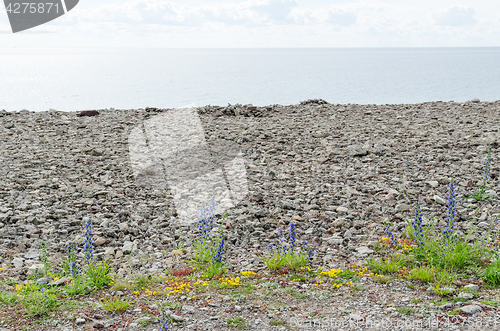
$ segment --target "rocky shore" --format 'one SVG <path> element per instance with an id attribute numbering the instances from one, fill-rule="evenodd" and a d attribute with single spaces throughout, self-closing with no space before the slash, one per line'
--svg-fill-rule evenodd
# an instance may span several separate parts
<path id="1" fill-rule="evenodd" d="M 440 102 L 393 105 L 334 105 L 321 100 L 309 100 L 297 105 L 260 107 L 232 105 L 226 107 L 206 106 L 198 109 L 207 140 L 224 139 L 237 143 L 244 154 L 250 195 L 230 211 L 224 227 L 228 238 L 229 265 L 258 270 L 264 267 L 257 257 L 277 236 L 277 230 L 295 220 L 298 238 L 309 241 L 316 249 L 316 263 L 334 266 L 342 262 L 361 262 L 369 254 L 371 242 L 383 235 L 383 221 L 393 223 L 395 231 L 402 230 L 405 213 L 418 202 L 426 215 L 443 216 L 446 210 L 447 185 L 452 177 L 457 189 L 458 231 L 491 222 L 500 209 L 495 191 L 498 186 L 498 165 L 495 161 L 497 147 L 500 142 L 499 121 L 500 102 Z M 0 112 L 0 232 L 2 265 L 15 276 L 23 277 L 29 266 L 36 263 L 40 242 L 46 242 L 49 252 L 58 252 L 61 259 L 68 244 L 75 242 L 82 247 L 84 222 L 89 217 L 93 223 L 97 256 L 113 259 L 117 273 L 128 273 L 122 265 L 132 250 L 134 268 L 152 273 L 172 266 L 174 260 L 160 252 L 177 247 L 181 241 L 188 249 L 196 235 L 196 224 L 184 227 L 176 224 L 176 212 L 170 191 L 138 187 L 133 176 L 128 155 L 128 134 L 132 128 L 168 109 L 147 108 L 136 110 L 99 110 L 99 116 L 79 117 L 73 112 Z M 483 206 L 479 217 L 473 222 L 468 208 L 476 203 L 462 197 L 474 191 L 483 174 L 484 161 L 488 147 L 493 147 L 490 189 L 491 198 Z M 156 261 L 143 264 L 140 257 L 147 253 L 157 257 Z"/>
<path id="2" fill-rule="evenodd" d="M 383 234 L 387 222 L 396 234 L 404 230 L 404 220 L 419 202 L 426 223 L 431 215 L 445 219 L 448 185 L 452 178 L 457 190 L 457 233 L 462 234 L 472 227 L 488 228 L 500 213 L 497 153 L 500 142 L 499 122 L 500 102 L 434 102 L 418 104 L 381 105 L 330 104 L 322 100 L 308 100 L 297 105 L 256 107 L 250 105 L 206 106 L 197 109 L 208 142 L 224 139 L 239 145 L 245 160 L 249 194 L 244 200 L 228 211 L 229 215 L 222 225 L 227 237 L 225 261 L 231 271 L 261 271 L 266 268 L 259 256 L 267 251 L 269 243 L 277 242 L 279 229 L 287 229 L 290 222 L 296 223 L 297 239 L 307 240 L 314 251 L 314 265 L 338 268 L 348 265 L 363 265 L 369 257 L 376 255 L 374 247 Z M 79 257 L 83 259 L 84 225 L 88 219 L 92 220 L 96 258 L 113 261 L 113 272 L 122 278 L 135 273 L 152 274 L 183 267 L 181 248 L 189 253 L 197 234 L 197 223 L 187 226 L 177 223 L 178 217 L 170 190 L 138 186 L 130 164 L 128 140 L 130 131 L 145 121 L 173 109 L 146 108 L 135 110 L 103 109 L 93 116 L 77 116 L 77 112 L 10 112 L 0 111 L 0 261 L 4 278 L 24 280 L 40 262 L 40 244 L 45 242 L 51 261 L 56 265 L 65 258 L 68 244 L 75 243 L 79 246 Z M 493 156 L 488 187 L 489 200 L 480 203 L 466 197 L 473 193 L 482 179 L 487 152 L 491 146 Z M 366 306 L 368 310 L 373 299 L 350 297 L 338 314 L 350 314 Z M 362 278 L 369 287 L 383 287 L 382 291 L 408 292 L 401 283 L 390 290 L 386 285 Z M 215 318 L 205 329 L 224 327 Z M 476 311 L 496 309 L 476 303 Z M 264 310 L 259 318 L 271 318 Z M 475 207 L 481 207 L 476 218 L 473 213 Z M 250 316 L 256 310 L 248 306 Z"/>

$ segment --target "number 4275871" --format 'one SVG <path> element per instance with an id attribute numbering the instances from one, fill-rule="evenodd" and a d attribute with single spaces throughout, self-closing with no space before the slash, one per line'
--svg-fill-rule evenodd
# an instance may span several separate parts
<path id="1" fill-rule="evenodd" d="M 19 13 L 50 13 L 55 11 L 55 13 L 59 13 L 59 3 L 9 3 L 7 7 L 6 6 L 6 10 L 9 14 L 12 13 L 16 14 Z"/>

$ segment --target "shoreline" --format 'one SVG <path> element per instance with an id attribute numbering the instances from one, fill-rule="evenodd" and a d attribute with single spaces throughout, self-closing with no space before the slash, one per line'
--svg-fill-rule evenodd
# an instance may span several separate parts
<path id="1" fill-rule="evenodd" d="M 147 109 L 159 109 L 164 110 L 188 108 L 194 108 L 198 109 L 211 108 L 224 109 L 229 107 L 246 109 L 249 107 L 256 107 L 261 110 L 266 110 L 270 108 L 278 106 L 283 107 L 292 107 L 305 104 L 324 104 L 333 107 L 351 108 L 354 107 L 416 107 L 422 107 L 436 105 L 448 105 L 458 107 L 469 106 L 473 104 L 481 104 L 484 106 L 492 106 L 500 104 L 500 99 L 493 101 L 486 101 L 473 98 L 469 100 L 457 102 L 453 100 L 447 101 L 438 100 L 434 101 L 428 101 L 412 103 L 381 103 L 377 104 L 369 103 L 365 104 L 349 103 L 331 103 L 322 99 L 311 99 L 302 101 L 296 104 L 272 104 L 260 106 L 256 106 L 252 104 L 242 104 L 238 103 L 234 104 L 228 104 L 228 106 L 211 105 L 197 106 L 170 107 L 164 108 L 160 107 L 148 106 L 144 108 L 105 108 L 95 108 L 91 110 L 104 111 L 144 111 Z M 35 113 L 58 112 L 71 114 L 80 112 L 88 109 L 73 110 L 63 111 L 50 108 L 51 109 L 40 111 L 33 111 L 28 109 L 14 110 L 10 110 L 0 109 L 0 115 L 8 113 L 12 114 L 29 112 L 30 113 Z"/>

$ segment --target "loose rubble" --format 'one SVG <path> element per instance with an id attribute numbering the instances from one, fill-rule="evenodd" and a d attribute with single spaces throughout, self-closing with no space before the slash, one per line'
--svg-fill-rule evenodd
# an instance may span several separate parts
<path id="1" fill-rule="evenodd" d="M 435 102 L 416 104 L 382 105 L 330 104 L 322 100 L 307 100 L 298 105 L 257 107 L 249 105 L 208 106 L 197 108 L 208 142 L 223 139 L 237 143 L 244 154 L 249 188 L 249 196 L 230 211 L 223 229 L 228 237 L 227 262 L 231 271 L 245 270 L 262 271 L 266 268 L 259 257 L 291 221 L 296 223 L 298 237 L 309 242 L 315 249 L 315 266 L 322 265 L 333 268 L 364 263 L 374 252 L 373 245 L 383 234 L 385 221 L 392 223 L 395 231 L 403 230 L 406 214 L 418 202 L 425 214 L 445 218 L 447 185 L 452 178 L 457 188 L 457 231 L 462 232 L 472 226 L 489 225 L 500 212 L 497 153 L 500 142 L 499 121 L 500 102 Z M 0 112 L 0 260 L 3 276 L 24 281 L 40 262 L 39 247 L 44 241 L 54 263 L 64 259 L 69 243 L 84 244 L 83 226 L 88 218 L 94 223 L 95 257 L 113 260 L 113 272 L 124 277 L 135 272 L 154 274 L 182 266 L 182 252 L 174 252 L 181 241 L 188 252 L 197 234 L 196 225 L 180 226 L 176 221 L 177 215 L 170 190 L 137 186 L 130 166 L 128 140 L 129 131 L 159 113 L 175 110 L 148 108 L 136 110 L 103 109 L 89 115 L 73 112 Z M 269 326 L 269 320 L 279 311 L 291 318 L 296 305 L 304 304 L 302 312 L 313 310 L 357 320 L 378 314 L 399 315 L 389 311 L 388 304 L 419 296 L 427 300 L 431 295 L 424 288 L 410 293 L 402 282 L 379 284 L 366 280 L 370 288 L 363 296 L 347 295 L 335 303 L 326 304 L 309 299 L 279 308 L 269 317 L 268 310 L 226 303 L 200 311 L 195 304 L 185 305 L 177 318 L 187 329 L 208 330 L 223 329 L 228 323 L 221 317 L 227 308 L 249 315 L 255 311 L 254 330 L 281 329 Z M 463 197 L 473 192 L 481 179 L 486 152 L 490 146 L 493 150 L 489 199 L 483 205 L 480 217 L 473 219 L 469 207 L 478 205 L 477 201 Z M 494 309 L 477 302 L 459 308 L 468 315 L 496 313 Z M 465 299 L 479 300 L 467 292 L 462 292 Z M 85 324 L 85 318 L 76 318 L 76 324 Z"/>

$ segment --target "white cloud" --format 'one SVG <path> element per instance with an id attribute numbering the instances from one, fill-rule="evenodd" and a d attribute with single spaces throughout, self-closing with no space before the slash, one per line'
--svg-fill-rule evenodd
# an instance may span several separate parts
<path id="1" fill-rule="evenodd" d="M 323 7 L 318 9 L 312 10 L 307 9 L 303 10 L 297 8 L 292 10 L 290 15 L 293 19 L 295 23 L 300 24 L 330 24 L 340 26 L 349 26 L 355 24 L 357 20 L 357 16 L 354 11 L 350 8 L 329 7 L 327 8 Z"/>
<path id="2" fill-rule="evenodd" d="M 29 42 L 56 46 L 70 44 L 76 47 L 126 46 L 135 47 L 371 47 L 500 46 L 500 3 L 492 5 L 486 0 L 475 0 L 474 7 L 452 6 L 457 0 L 339 0 L 335 1 L 317 0 L 121 0 L 110 1 L 86 0 L 68 14 L 37 29 L 56 32 L 57 36 L 34 39 Z M 0 46 L 23 45 L 28 36 L 0 40 Z M 7 16 L 0 13 L 0 30 L 9 31 Z M 439 9 L 429 11 L 432 5 Z"/>
<path id="3" fill-rule="evenodd" d="M 477 20 L 474 18 L 475 12 L 474 8 L 470 7 L 457 6 L 453 6 L 447 8 L 436 11 L 432 14 L 434 21 L 437 25 L 448 26 L 453 26 L 451 27 L 459 26 L 468 25 L 477 23 Z"/>
<path id="4" fill-rule="evenodd" d="M 297 0 L 251 0 L 239 3 L 214 4 L 197 6 L 180 5 L 172 2 L 161 0 L 131 0 L 123 2 L 105 5 L 91 9 L 83 10 L 54 23 L 59 24 L 66 24 L 77 20 L 81 22 L 119 22 L 131 24 L 198 27 L 206 24 L 221 23 L 228 25 L 247 25 L 291 24 L 290 15 L 293 8 L 297 6 Z"/>

